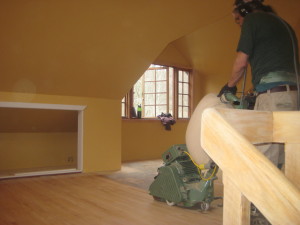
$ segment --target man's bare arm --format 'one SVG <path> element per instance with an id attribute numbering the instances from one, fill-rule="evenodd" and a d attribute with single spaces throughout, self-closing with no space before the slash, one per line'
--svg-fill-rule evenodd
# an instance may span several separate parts
<path id="1" fill-rule="evenodd" d="M 244 73 L 244 72 L 248 65 L 248 61 L 249 57 L 248 55 L 242 52 L 238 52 L 234 63 L 233 65 L 232 74 L 230 79 L 228 82 L 228 87 L 234 87 L 242 77 Z"/>

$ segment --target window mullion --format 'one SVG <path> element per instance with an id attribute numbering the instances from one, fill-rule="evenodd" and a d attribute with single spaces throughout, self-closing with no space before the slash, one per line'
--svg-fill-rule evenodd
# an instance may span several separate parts
<path id="1" fill-rule="evenodd" d="M 142 106 L 141 104 L 142 109 L 142 113 L 141 117 L 143 118 L 145 115 L 145 111 L 144 113 L 145 109 L 145 75 L 143 75 L 142 80 Z"/>
<path id="2" fill-rule="evenodd" d="M 167 100 L 166 105 L 166 113 L 167 113 L 171 112 L 169 110 L 169 69 L 166 69 L 166 102 Z"/>
<path id="3" fill-rule="evenodd" d="M 178 105 L 179 101 L 178 100 L 178 71 L 175 67 L 174 70 L 174 115 L 177 120 L 178 118 Z"/>
<path id="4" fill-rule="evenodd" d="M 156 100 L 157 96 L 157 90 L 156 85 L 157 87 L 157 82 L 155 81 L 157 81 L 156 77 L 157 73 L 157 69 L 153 70 L 155 71 L 154 78 L 154 97 L 155 95 L 154 100 L 154 117 L 155 117 L 157 113 L 156 110 L 157 106 L 156 108 L 157 104 L 157 98 Z"/>

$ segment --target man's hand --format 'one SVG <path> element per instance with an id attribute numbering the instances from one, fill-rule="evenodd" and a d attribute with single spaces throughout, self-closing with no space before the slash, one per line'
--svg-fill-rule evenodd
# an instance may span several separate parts
<path id="1" fill-rule="evenodd" d="M 218 95 L 217 96 L 217 97 L 221 97 L 222 95 L 222 94 L 230 92 L 231 93 L 235 95 L 237 91 L 237 87 L 236 86 L 232 87 L 229 87 L 227 83 L 220 91 Z"/>

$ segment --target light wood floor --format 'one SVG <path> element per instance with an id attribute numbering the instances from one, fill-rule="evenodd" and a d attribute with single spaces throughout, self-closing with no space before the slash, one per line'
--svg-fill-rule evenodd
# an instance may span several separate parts
<path id="1" fill-rule="evenodd" d="M 159 225 L 170 224 L 174 225 L 187 224 L 192 225 L 196 224 L 211 225 L 218 225 L 222 224 L 222 207 L 219 207 L 217 201 L 213 202 L 211 209 L 207 212 L 203 213 L 196 209 L 188 209 L 175 206 L 169 206 L 162 202 L 154 201 L 153 199 L 144 188 L 137 187 L 107 176 L 96 174 L 82 173 L 84 174 L 75 174 L 39 177 L 0 180 L 0 224 L 5 225 L 112 225 Z M 217 193 L 220 193 L 221 186 L 216 184 Z"/>

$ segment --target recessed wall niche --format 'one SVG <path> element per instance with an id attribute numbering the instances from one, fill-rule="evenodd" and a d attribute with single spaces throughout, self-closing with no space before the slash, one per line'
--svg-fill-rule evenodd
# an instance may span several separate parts
<path id="1" fill-rule="evenodd" d="M 82 137 L 83 115 L 84 106 L 48 104 L 0 102 L 0 178 L 18 177 L 40 175 L 66 173 L 82 171 Z"/>

